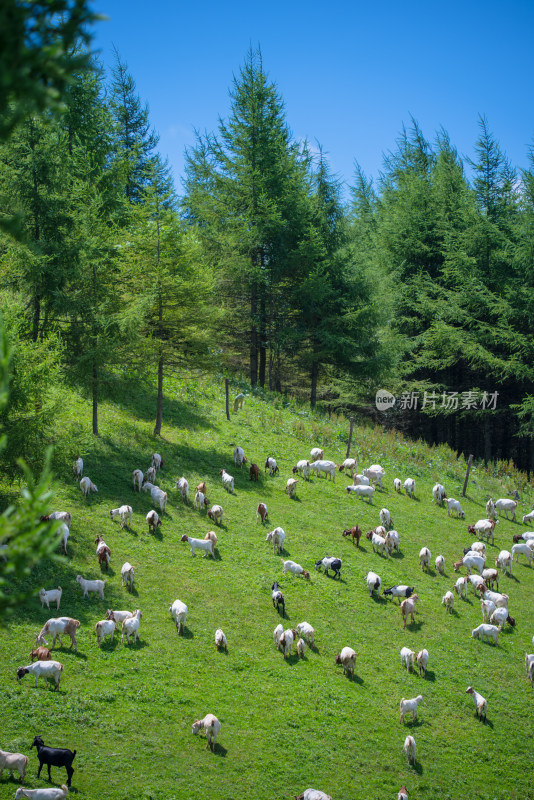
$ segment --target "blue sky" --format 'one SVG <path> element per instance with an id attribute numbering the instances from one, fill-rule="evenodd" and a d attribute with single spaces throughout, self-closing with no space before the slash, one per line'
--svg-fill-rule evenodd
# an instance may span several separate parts
<path id="1" fill-rule="evenodd" d="M 527 166 L 527 149 L 534 141 L 534 0 L 468 0 L 443 3 L 414 1 L 370 3 L 333 1 L 329 3 L 249 2 L 188 2 L 165 0 L 96 0 L 92 9 L 110 18 L 95 25 L 93 44 L 107 67 L 112 65 L 114 44 L 135 79 L 140 99 L 149 103 L 151 123 L 161 136 L 159 150 L 169 159 L 180 193 L 184 148 L 194 142 L 194 129 L 215 131 L 219 116 L 226 117 L 229 109 L 228 89 L 250 46 L 261 47 L 265 69 L 285 101 L 288 123 L 295 137 L 319 142 L 327 153 L 333 170 L 348 185 L 353 181 L 355 159 L 369 177 L 377 177 L 384 153 L 394 148 L 400 129 L 414 117 L 430 141 L 443 126 L 461 155 L 473 156 L 478 132 L 478 114 L 485 114 L 495 137 L 515 167 Z"/>

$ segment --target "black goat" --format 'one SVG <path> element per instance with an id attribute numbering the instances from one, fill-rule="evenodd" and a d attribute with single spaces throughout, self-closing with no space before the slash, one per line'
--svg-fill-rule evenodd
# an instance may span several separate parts
<path id="1" fill-rule="evenodd" d="M 70 786 L 73 773 L 72 763 L 76 754 L 76 750 L 72 751 L 66 748 L 56 748 L 45 746 L 41 736 L 36 735 L 30 749 L 35 746 L 37 749 L 37 753 L 40 764 L 37 775 L 38 779 L 43 765 L 46 764 L 48 768 L 48 779 L 51 783 L 51 779 L 50 766 L 65 767 L 68 775 L 67 785 Z"/>
<path id="2" fill-rule="evenodd" d="M 279 611 L 279 607 L 282 606 L 282 615 L 285 619 L 285 604 L 284 597 L 281 591 L 279 590 L 277 581 L 272 586 L 272 597 L 273 607 L 276 607 L 277 611 Z"/>

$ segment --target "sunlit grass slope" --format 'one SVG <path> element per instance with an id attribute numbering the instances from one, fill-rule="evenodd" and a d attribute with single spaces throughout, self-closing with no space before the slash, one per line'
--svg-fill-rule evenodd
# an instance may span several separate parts
<path id="1" fill-rule="evenodd" d="M 534 798 L 530 747 L 534 726 L 534 693 L 525 677 L 524 654 L 534 650 L 534 571 L 522 562 L 501 583 L 518 626 L 502 632 L 497 647 L 470 638 L 471 630 L 483 620 L 471 588 L 466 602 L 455 599 L 454 615 L 447 615 L 440 599 L 456 580 L 452 565 L 472 539 L 465 526 L 484 516 L 487 497 L 509 496 L 518 479 L 474 469 L 463 505 L 468 519 L 457 521 L 431 502 L 431 487 L 439 479 L 450 496 L 459 498 L 466 468 L 445 447 L 433 449 L 369 428 L 355 428 L 352 451 L 361 466 L 379 463 L 385 468 L 384 490 L 376 492 L 373 505 L 346 495 L 349 478 L 299 480 L 296 502 L 283 492 L 292 466 L 318 444 L 338 464 L 346 455 L 347 421 L 316 418 L 302 408 L 285 407 L 281 401 L 247 396 L 243 410 L 226 422 L 222 380 L 191 378 L 167 382 L 163 439 L 153 438 L 153 396 L 141 386 L 101 405 L 101 438 L 90 437 L 90 406 L 74 393 L 66 398 L 55 508 L 73 512 L 68 558 L 62 566 L 41 565 L 30 579 L 35 588 L 63 586 L 62 614 L 80 619 L 78 655 L 61 646 L 54 652 L 65 668 L 58 693 L 28 677 L 17 685 L 15 669 L 26 663 L 36 632 L 55 611 L 41 610 L 38 599 L 18 613 L 0 633 L 2 702 L 0 708 L 0 748 L 30 754 L 27 786 L 48 785 L 36 779 L 37 757 L 28 747 L 37 733 L 49 744 L 77 749 L 72 791 L 81 797 L 118 800 L 288 798 L 312 785 L 340 800 L 382 800 L 395 797 L 401 784 L 406 784 L 411 798 L 501 798 L 505 800 Z M 224 506 L 216 559 L 193 557 L 180 539 L 183 533 L 202 538 L 213 526 L 205 515 L 182 503 L 173 485 L 184 474 L 192 487 L 206 479 L 209 501 Z M 316 629 L 316 647 L 299 662 L 294 654 L 286 662 L 273 644 L 273 630 L 280 620 L 271 602 L 271 583 L 279 580 L 286 599 L 287 627 L 307 619 Z M 131 476 L 135 468 L 147 469 L 153 451 L 163 454 L 165 466 L 157 481 L 170 497 L 159 533 L 149 535 L 144 515 L 152 508 L 149 494 L 133 494 Z M 389 559 L 375 554 L 366 539 L 358 549 L 340 533 L 357 522 L 365 532 L 377 524 L 380 507 L 388 507 L 401 538 L 401 552 Z M 116 640 L 97 649 L 94 625 L 110 607 L 143 610 L 139 642 L 129 647 Z M 384 587 L 396 583 L 414 584 L 420 597 L 414 624 L 403 630 L 398 603 L 369 597 L 363 577 L 370 568 L 379 573 Z M 104 600 L 83 598 L 75 577 L 100 578 L 93 540 L 100 533 L 113 551 Z M 281 561 L 265 541 L 266 532 L 279 525 L 287 532 L 285 555 L 311 571 L 311 581 L 282 575 Z M 223 724 L 215 753 L 207 752 L 203 738 L 192 736 L 191 722 L 209 712 L 216 714 Z M 426 680 L 407 672 L 400 665 L 400 649 L 406 645 L 417 651 L 425 646 L 431 655 Z M 79 451 L 98 492 L 84 502 L 70 467 Z M 446 576 L 421 573 L 417 555 L 423 544 L 446 559 Z M 501 518 L 487 564 L 525 527 Z M 335 655 L 347 644 L 358 653 L 355 679 L 350 682 L 334 664 Z M 315 572 L 313 562 L 328 554 L 343 559 L 340 582 Z M 238 443 L 262 472 L 258 485 L 249 481 L 248 469 L 234 468 L 232 453 Z M 399 700 L 423 694 L 417 723 L 399 724 Z M 177 597 L 189 606 L 185 635 L 178 637 L 168 610 Z M 488 724 L 478 723 L 467 687 L 471 684 L 488 699 Z M 109 509 L 127 502 L 134 507 L 131 531 L 110 520 Z M 393 477 L 416 478 L 416 500 L 393 493 Z M 136 568 L 134 596 L 121 587 L 120 567 L 128 559 Z M 408 731 L 416 738 L 417 763 L 410 768 L 401 749 Z M 235 478 L 235 496 L 224 492 L 218 472 L 224 466 Z M 228 655 L 215 651 L 214 632 L 219 626 L 227 633 Z M 270 521 L 263 529 L 254 514 L 259 499 L 268 505 Z M 278 458 L 280 476 L 263 476 L 263 466 L 268 455 Z M 12 797 L 17 785 L 5 775 L 0 780 L 0 798 Z M 532 488 L 522 485 L 521 514 L 531 509 Z M 54 782 L 62 783 L 66 772 L 52 768 Z"/>

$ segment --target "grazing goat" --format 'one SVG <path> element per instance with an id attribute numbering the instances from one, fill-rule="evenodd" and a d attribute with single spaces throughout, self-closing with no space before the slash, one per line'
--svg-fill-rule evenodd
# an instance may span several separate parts
<path id="1" fill-rule="evenodd" d="M 453 567 L 456 573 L 463 564 L 467 567 L 467 575 L 469 575 L 472 569 L 476 568 L 481 576 L 484 566 L 484 560 L 481 556 L 470 551 L 468 555 L 464 556 L 462 560 L 454 563 Z"/>
<path id="2" fill-rule="evenodd" d="M 155 452 L 152 456 L 152 466 L 157 470 L 158 470 L 164 467 L 164 461 L 160 454 L 156 453 Z"/>
<path id="3" fill-rule="evenodd" d="M 35 688 L 37 688 L 38 678 L 42 676 L 45 680 L 54 680 L 55 684 L 55 691 L 58 691 L 63 665 L 59 662 L 52 660 L 41 661 L 39 660 L 24 667 L 17 668 L 17 679 L 20 680 L 27 674 L 32 674 L 35 678 Z"/>
<path id="4" fill-rule="evenodd" d="M 268 516 L 268 510 L 266 505 L 261 501 L 258 505 L 256 513 L 256 523 L 261 517 L 261 522 L 262 524 L 267 520 Z"/>
<path id="5" fill-rule="evenodd" d="M 242 467 L 243 463 L 247 463 L 247 459 L 245 456 L 244 450 L 240 446 L 236 446 L 234 450 L 234 465 Z"/>
<path id="6" fill-rule="evenodd" d="M 523 524 L 529 524 L 529 523 L 534 521 L 534 510 L 525 515 L 523 515 L 522 520 Z"/>
<path id="7" fill-rule="evenodd" d="M 160 520 L 159 516 L 155 510 L 151 510 L 146 516 L 146 520 L 148 524 L 148 532 L 156 532 L 157 527 L 162 525 L 162 521 Z"/>
<path id="8" fill-rule="evenodd" d="M 49 609 L 49 603 L 56 601 L 56 607 L 58 611 L 62 595 L 62 588 L 58 587 L 57 589 L 48 590 L 41 589 L 39 593 L 39 598 L 41 602 L 42 608 L 46 604 L 47 609 Z"/>
<path id="9" fill-rule="evenodd" d="M 492 639 L 495 646 L 498 642 L 498 637 L 500 629 L 496 626 L 488 624 L 483 623 L 476 628 L 472 630 L 472 638 L 478 638 L 483 641 L 485 636 L 488 641 Z"/>
<path id="10" fill-rule="evenodd" d="M 418 703 L 423 702 L 423 696 L 419 694 L 416 698 L 408 699 L 402 698 L 400 702 L 400 723 L 403 723 L 406 713 L 412 712 L 412 718 L 414 722 L 417 718 Z"/>
<path id="11" fill-rule="evenodd" d="M 78 457 L 73 464 L 73 476 L 76 481 L 82 478 L 83 474 L 84 463 L 82 458 Z"/>
<path id="12" fill-rule="evenodd" d="M 376 483 L 382 489 L 383 487 L 382 483 L 382 479 L 385 474 L 385 470 L 379 464 L 375 464 L 367 468 L 362 471 L 363 476 L 368 478 L 371 483 Z"/>
<path id="13" fill-rule="evenodd" d="M 211 540 L 214 549 L 216 547 L 218 540 L 217 534 L 213 531 L 208 531 L 203 539 L 207 540 Z"/>
<path id="14" fill-rule="evenodd" d="M 183 501 L 187 504 L 189 500 L 189 486 L 188 482 L 184 476 L 176 480 L 175 488 L 179 491 Z"/>
<path id="15" fill-rule="evenodd" d="M 315 633 L 314 628 L 307 622 L 305 621 L 300 623 L 296 626 L 298 632 L 306 641 L 309 647 L 313 647 L 314 643 L 314 637 Z"/>
<path id="16" fill-rule="evenodd" d="M 397 800 L 408 800 L 408 793 L 406 787 L 407 786 L 402 785 L 398 793 Z M 414 761 L 415 759 L 415 748 L 414 750 Z M 415 740 L 414 742 L 414 749 L 415 747 Z M 406 740 L 405 743 L 406 745 Z"/>
<path id="17" fill-rule="evenodd" d="M 524 555 L 527 559 L 530 567 L 533 555 L 533 550 L 527 542 L 521 542 L 519 543 L 513 544 L 511 553 L 512 555 L 512 564 L 515 556 L 516 563 L 519 561 L 519 555 Z"/>
<path id="18" fill-rule="evenodd" d="M 119 507 L 110 510 L 110 518 L 113 520 L 114 517 L 118 515 L 121 521 L 120 527 L 123 529 L 125 525 L 130 528 L 133 511 L 132 507 L 128 505 L 123 505 Z"/>
<path id="19" fill-rule="evenodd" d="M 153 485 L 156 478 L 156 470 L 154 466 L 148 468 L 143 480 L 143 489 L 146 490 L 147 484 L 149 489 L 151 485 Z"/>
<path id="20" fill-rule="evenodd" d="M 447 498 L 443 485 L 439 483 L 436 483 L 433 488 L 432 493 L 432 502 L 433 502 L 439 505 L 443 505 L 443 501 Z"/>
<path id="21" fill-rule="evenodd" d="M 64 523 L 70 528 L 72 520 L 72 516 L 70 512 L 56 511 L 40 518 L 41 521 L 52 521 L 59 520 Z"/>
<path id="22" fill-rule="evenodd" d="M 221 729 L 221 724 L 217 718 L 217 717 L 212 714 L 208 714 L 201 720 L 195 720 L 192 727 L 192 734 L 198 734 L 201 729 L 205 729 L 207 736 L 207 749 L 209 749 L 213 752 L 215 748 L 215 741 Z"/>
<path id="23" fill-rule="evenodd" d="M 311 472 L 311 468 L 309 460 L 298 460 L 297 465 L 292 468 L 292 474 L 301 474 L 304 479 L 308 480 L 310 476 Z"/>
<path id="24" fill-rule="evenodd" d="M 126 610 L 116 610 L 108 609 L 106 612 L 106 620 L 111 620 L 115 622 L 118 627 L 118 625 L 122 626 L 122 622 L 129 617 L 133 616 L 133 612 Z"/>
<path id="25" fill-rule="evenodd" d="M 440 574 L 444 575 L 445 559 L 443 555 L 438 555 L 435 560 L 435 565 L 436 571 Z"/>
<path id="26" fill-rule="evenodd" d="M 214 558 L 213 540 L 209 539 L 199 539 L 190 537 L 185 534 L 183 534 L 181 538 L 181 542 L 188 542 L 190 546 L 191 550 L 191 555 L 194 556 L 197 549 L 204 551 L 203 559 L 208 553 Z"/>
<path id="27" fill-rule="evenodd" d="M 259 467 L 256 463 L 252 463 L 249 470 L 250 480 L 251 481 L 258 482 L 259 478 Z"/>
<path id="28" fill-rule="evenodd" d="M 359 542 L 362 535 L 362 532 L 359 526 L 357 524 L 350 529 L 345 529 L 342 534 L 343 537 L 351 536 L 353 545 L 356 539 L 356 546 L 359 547 Z"/>
<path id="29" fill-rule="evenodd" d="M 58 639 L 60 646 L 63 646 L 60 636 L 60 634 L 65 634 L 69 635 L 71 639 L 71 643 L 70 647 L 74 646 L 75 653 L 77 652 L 76 631 L 80 624 L 78 620 L 68 617 L 63 617 L 59 618 L 52 618 L 47 621 L 36 638 L 35 645 L 49 645 L 45 638 L 47 634 L 53 636 L 52 650 L 55 646 L 56 639 Z"/>
<path id="30" fill-rule="evenodd" d="M 450 518 L 452 510 L 456 512 L 456 518 L 465 518 L 465 513 L 461 507 L 461 503 L 453 498 L 449 498 L 447 501 L 447 514 Z"/>
<path id="31" fill-rule="evenodd" d="M 420 564 L 423 571 L 424 571 L 426 567 L 426 572 L 428 573 L 429 566 L 431 558 L 431 552 L 427 547 L 423 547 L 420 551 L 419 556 Z"/>
<path id="32" fill-rule="evenodd" d="M 275 457 L 268 457 L 266 460 L 264 470 L 265 474 L 269 470 L 270 475 L 273 476 L 277 473 L 279 473 L 279 469 Z"/>
<path id="33" fill-rule="evenodd" d="M 419 675 L 425 677 L 429 658 L 429 652 L 425 649 L 420 650 L 415 657 L 416 662 L 418 666 Z"/>
<path id="34" fill-rule="evenodd" d="M 414 736 L 408 735 L 405 739 L 403 750 L 407 757 L 409 763 L 415 765 L 416 746 Z M 401 791 L 399 793 L 398 797 L 402 797 Z"/>
<path id="35" fill-rule="evenodd" d="M 393 483 L 395 492 L 399 493 L 400 495 L 402 488 L 402 483 L 400 479 L 398 478 L 394 478 Z"/>
<path id="36" fill-rule="evenodd" d="M 134 579 L 134 568 L 129 562 L 125 562 L 121 569 L 122 585 L 127 587 L 131 591 L 133 591 Z"/>
<path id="37" fill-rule="evenodd" d="M 201 510 L 209 505 L 209 502 L 203 492 L 197 490 L 195 495 L 194 504 L 195 509 Z"/>
<path id="38" fill-rule="evenodd" d="M 93 484 L 89 477 L 83 477 L 80 481 L 80 488 L 84 497 L 87 497 L 90 492 L 98 492 L 97 486 Z"/>
<path id="39" fill-rule="evenodd" d="M 340 472 L 345 472 L 347 475 L 347 470 L 353 479 L 354 473 L 357 472 L 357 464 L 356 459 L 352 458 L 346 458 L 342 464 L 338 468 Z"/>
<path id="40" fill-rule="evenodd" d="M 508 607 L 508 603 L 509 599 L 508 595 L 495 592 L 486 589 L 483 593 L 483 600 L 490 600 L 495 603 L 496 607 Z"/>
<path id="41" fill-rule="evenodd" d="M 483 620 L 483 622 L 489 622 L 491 616 L 495 610 L 496 606 L 494 602 L 490 600 L 481 599 L 481 609 Z"/>
<path id="42" fill-rule="evenodd" d="M 284 619 L 285 616 L 285 602 L 284 597 L 282 593 L 279 588 L 278 582 L 274 582 L 272 585 L 272 597 L 273 607 L 276 607 L 278 614 L 281 606 L 282 610 L 282 615 Z"/>
<path id="43" fill-rule="evenodd" d="M 414 623 L 414 616 L 415 602 L 419 600 L 418 594 L 413 594 L 410 598 L 406 599 L 400 603 L 400 608 L 404 623 L 403 627 L 405 630 L 406 626 L 408 617 L 409 615 L 411 618 L 411 622 Z"/>
<path id="44" fill-rule="evenodd" d="M 373 551 L 377 553 L 381 552 L 383 554 L 386 550 L 386 557 L 389 557 L 389 550 L 386 549 L 386 539 L 376 533 L 376 529 L 370 531 L 366 534 L 366 538 L 372 542 Z"/>
<path id="45" fill-rule="evenodd" d="M 400 652 L 401 665 L 405 666 L 408 673 L 410 668 L 414 669 L 414 663 L 415 653 L 411 649 L 407 647 L 403 647 Z"/>
<path id="46" fill-rule="evenodd" d="M 373 591 L 377 591 L 379 598 L 381 589 L 381 580 L 379 576 L 375 573 L 373 571 L 369 571 L 365 578 L 368 589 L 371 597 Z"/>
<path id="47" fill-rule="evenodd" d="M 407 478 L 403 484 L 406 495 L 410 496 L 410 498 L 414 499 L 415 493 L 415 480 L 411 478 Z"/>
<path id="48" fill-rule="evenodd" d="M 445 595 L 442 598 L 442 604 L 446 606 L 446 611 L 452 614 L 453 612 L 454 600 L 454 596 L 451 591 L 447 591 Z"/>
<path id="49" fill-rule="evenodd" d="M 334 557 L 328 557 L 328 556 L 315 562 L 315 569 L 319 571 L 321 566 L 323 567 L 326 576 L 328 576 L 329 570 L 332 569 L 334 573 L 334 580 L 337 575 L 340 579 L 340 572 L 342 564 L 341 559 Z"/>
<path id="50" fill-rule="evenodd" d="M 72 751 L 66 748 L 56 748 L 45 746 L 41 736 L 36 736 L 34 739 L 30 749 L 36 746 L 38 758 L 40 763 L 37 775 L 39 779 L 43 764 L 46 764 L 48 769 L 48 779 L 51 783 L 51 779 L 50 766 L 65 767 L 68 776 L 67 785 L 70 786 L 73 773 L 72 763 L 75 757 L 77 750 Z"/>
<path id="51" fill-rule="evenodd" d="M 287 480 L 286 487 L 286 491 L 289 497 L 296 499 L 297 495 L 297 489 L 298 479 L 291 478 Z"/>
<path id="52" fill-rule="evenodd" d="M 472 526 L 468 526 L 468 532 L 478 536 L 478 538 L 482 538 L 485 536 L 489 544 L 490 537 L 491 539 L 491 544 L 494 545 L 494 530 L 498 520 L 483 519 L 478 521 Z"/>
<path id="53" fill-rule="evenodd" d="M 44 661 L 51 660 L 51 652 L 47 647 L 41 646 L 35 649 L 31 650 L 29 655 L 31 663 L 32 663 L 36 660 Z"/>
<path id="54" fill-rule="evenodd" d="M 283 627 L 281 623 L 279 623 L 274 630 L 273 635 L 274 641 L 277 648 L 279 650 L 279 646 L 280 638 L 283 632 Z"/>
<path id="55" fill-rule="evenodd" d="M 5 768 L 9 770 L 11 779 L 14 779 L 14 771 L 18 771 L 22 784 L 24 780 L 29 760 L 27 756 L 19 753 L 11 753 L 0 749 L 0 778 Z"/>
<path id="56" fill-rule="evenodd" d="M 89 592 L 98 593 L 101 599 L 104 600 L 104 591 L 106 580 L 88 580 L 83 578 L 82 576 L 78 575 L 76 578 L 76 580 L 80 585 L 83 591 L 83 597 L 87 597 Z"/>
<path id="57" fill-rule="evenodd" d="M 108 570 L 110 558 L 111 553 L 109 548 L 102 538 L 103 537 L 98 536 L 95 540 L 95 544 L 97 544 L 96 552 L 100 566 Z"/>
<path id="58" fill-rule="evenodd" d="M 234 478 L 228 473 L 227 473 L 225 469 L 221 469 L 219 473 L 222 478 L 223 487 L 228 491 L 233 494 L 234 492 Z"/>
<path id="59" fill-rule="evenodd" d="M 177 633 L 179 634 L 184 631 L 186 619 L 188 611 L 188 607 L 181 601 L 177 599 L 172 604 L 169 608 L 169 612 L 170 612 L 174 620 L 176 625 Z"/>
<path id="60" fill-rule="evenodd" d="M 162 491 L 160 487 L 156 486 L 152 486 L 150 489 L 151 497 L 154 504 L 158 504 L 160 508 L 161 513 L 164 514 L 167 502 L 167 493 Z"/>
<path id="61" fill-rule="evenodd" d="M 239 393 L 234 399 L 234 404 L 233 409 L 235 414 L 237 411 L 242 409 L 245 396 L 243 393 Z"/>
<path id="62" fill-rule="evenodd" d="M 372 504 L 373 496 L 375 492 L 375 488 L 367 485 L 350 485 L 346 487 L 346 491 L 350 494 L 359 497 L 368 498 L 370 504 Z"/>
<path id="63" fill-rule="evenodd" d="M 227 641 L 226 637 L 222 629 L 217 629 L 215 633 L 215 641 L 216 649 L 219 650 L 222 648 L 228 653 Z"/>
<path id="64" fill-rule="evenodd" d="M 333 461 L 325 460 L 316 460 L 310 464 L 310 470 L 315 472 L 316 476 L 320 477 L 322 472 L 323 474 L 324 472 L 326 480 L 329 474 L 333 482 L 335 482 L 336 465 Z"/>
<path id="65" fill-rule="evenodd" d="M 58 534 L 59 534 L 65 555 L 68 555 L 67 548 L 67 543 L 69 536 L 70 532 L 69 528 L 67 524 L 63 522 L 60 526 L 58 530 Z"/>
<path id="66" fill-rule="evenodd" d="M 506 519 L 509 510 L 512 514 L 512 520 L 515 521 L 515 514 L 517 507 L 518 503 L 514 500 L 505 498 L 500 498 L 495 503 L 495 510 L 500 512 L 504 511 Z"/>
<path id="67" fill-rule="evenodd" d="M 490 619 L 490 623 L 495 624 L 502 629 L 505 625 L 507 621 L 511 627 L 516 627 L 516 620 L 510 616 L 508 612 L 508 608 L 504 607 L 499 607 L 495 608 L 491 615 Z"/>
<path id="68" fill-rule="evenodd" d="M 291 653 L 292 646 L 297 636 L 297 631 L 294 629 L 285 629 L 280 637 L 279 643 L 279 647 L 283 654 L 285 660 Z"/>
<path id="69" fill-rule="evenodd" d="M 485 721 L 486 723 L 487 702 L 485 698 L 476 691 L 470 686 L 466 689 L 466 693 L 469 693 L 472 697 L 474 701 L 476 709 L 476 714 L 479 719 Z"/>
<path id="70" fill-rule="evenodd" d="M 354 675 L 356 663 L 356 653 L 351 647 L 343 647 L 340 653 L 336 655 L 335 662 L 336 665 L 342 664 L 343 668 L 343 674 L 347 674 L 352 679 Z"/>
<path id="71" fill-rule="evenodd" d="M 321 791 L 311 788 L 307 788 L 303 793 L 298 796 L 293 796 L 293 800 L 332 800 L 332 797 Z"/>
<path id="72" fill-rule="evenodd" d="M 277 527 L 272 531 L 267 533 L 266 538 L 267 542 L 273 541 L 273 552 L 280 554 L 285 538 L 285 532 L 281 527 Z"/>
<path id="73" fill-rule="evenodd" d="M 134 645 L 138 638 L 139 623 L 142 617 L 142 614 L 140 610 L 135 610 L 132 616 L 125 619 L 122 624 L 121 644 L 124 640 L 125 635 L 129 646 L 130 643 L 130 636 L 133 636 Z"/>
<path id="74" fill-rule="evenodd" d="M 495 504 L 491 497 L 490 497 L 486 504 L 486 511 L 488 519 L 494 519 L 495 515 Z"/>
<path id="75" fill-rule="evenodd" d="M 389 511 L 387 508 L 382 508 L 379 513 L 380 520 L 382 525 L 387 529 L 393 528 L 394 524 Z"/>
<path id="76" fill-rule="evenodd" d="M 399 598 L 399 606 L 400 604 L 400 598 L 410 598 L 413 594 L 416 588 L 405 585 L 395 585 L 384 590 L 384 596 L 397 597 Z"/>
<path id="77" fill-rule="evenodd" d="M 320 460 L 324 458 L 324 453 L 323 449 L 319 448 L 312 448 L 311 452 L 310 450 L 310 455 L 313 460 Z"/>
<path id="78" fill-rule="evenodd" d="M 499 589 L 498 576 L 498 570 L 491 568 L 487 568 L 483 570 L 482 577 L 484 581 L 487 586 L 492 589 L 494 588 Z"/>
<path id="79" fill-rule="evenodd" d="M 32 789 L 26 789 L 22 787 L 18 788 L 15 794 L 15 800 L 23 800 L 25 797 L 28 800 L 66 800 L 68 792 L 68 786 L 62 783 L 61 787 L 55 787 Z"/>
<path id="80" fill-rule="evenodd" d="M 217 525 L 222 524 L 223 514 L 223 508 L 219 505 L 214 505 L 207 511 L 207 516 Z"/>
<path id="81" fill-rule="evenodd" d="M 282 560 L 284 573 L 290 572 L 294 575 L 302 574 L 303 577 L 308 580 L 310 579 L 310 574 L 299 564 L 291 560 Z"/>
<path id="82" fill-rule="evenodd" d="M 132 476 L 133 488 L 134 492 L 136 491 L 140 492 L 143 485 L 144 479 L 144 473 L 139 469 L 133 470 Z"/>
<path id="83" fill-rule="evenodd" d="M 463 594 L 464 599 L 468 598 L 467 597 L 467 578 L 463 577 L 459 577 L 456 582 L 454 588 L 460 598 Z"/>
<path id="84" fill-rule="evenodd" d="M 501 550 L 496 560 L 495 565 L 496 567 L 504 570 L 505 574 L 507 572 L 512 575 L 512 556 L 510 552 L 506 550 Z"/>
<path id="85" fill-rule="evenodd" d="M 304 639 L 300 638 L 299 639 L 296 646 L 297 652 L 297 656 L 300 658 L 304 658 L 305 648 L 305 643 Z"/>
<path id="86" fill-rule="evenodd" d="M 106 619 L 97 622 L 95 626 L 95 630 L 97 638 L 97 644 L 99 648 L 103 641 L 107 636 L 111 636 L 112 643 L 113 642 L 116 623 L 114 619 Z"/>

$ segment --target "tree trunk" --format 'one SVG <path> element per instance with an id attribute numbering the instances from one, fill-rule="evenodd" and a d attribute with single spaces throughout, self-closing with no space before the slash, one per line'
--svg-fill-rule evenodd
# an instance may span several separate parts
<path id="1" fill-rule="evenodd" d="M 267 338 L 266 323 L 266 306 L 264 293 L 262 291 L 262 296 L 260 302 L 260 314 L 259 337 L 259 370 L 258 379 L 261 387 L 264 388 L 266 376 L 266 358 L 267 354 L 266 343 Z"/>
<path id="2" fill-rule="evenodd" d="M 156 421 L 154 431 L 154 435 L 161 435 L 162 419 L 162 410 L 163 388 L 163 371 L 164 361 L 163 356 L 160 356 L 158 363 L 158 376 L 157 399 L 157 408 Z"/>
<path id="3" fill-rule="evenodd" d="M 484 458 L 486 467 L 491 460 L 492 454 L 492 442 L 490 421 L 487 415 L 484 419 L 483 427 L 484 439 Z"/>
<path id="4" fill-rule="evenodd" d="M 251 291 L 251 320 L 250 343 L 250 381 L 252 386 L 257 385 L 258 371 L 258 336 L 256 324 L 257 300 L 256 287 L 254 286 Z"/>
<path id="5" fill-rule="evenodd" d="M 314 360 L 312 364 L 311 375 L 311 387 L 310 402 L 312 409 L 316 404 L 317 386 L 319 370 L 319 364 Z"/>
<path id="6" fill-rule="evenodd" d="M 98 425 L 98 369 L 96 361 L 93 361 L 92 366 L 92 431 L 95 436 L 99 436 Z"/>

